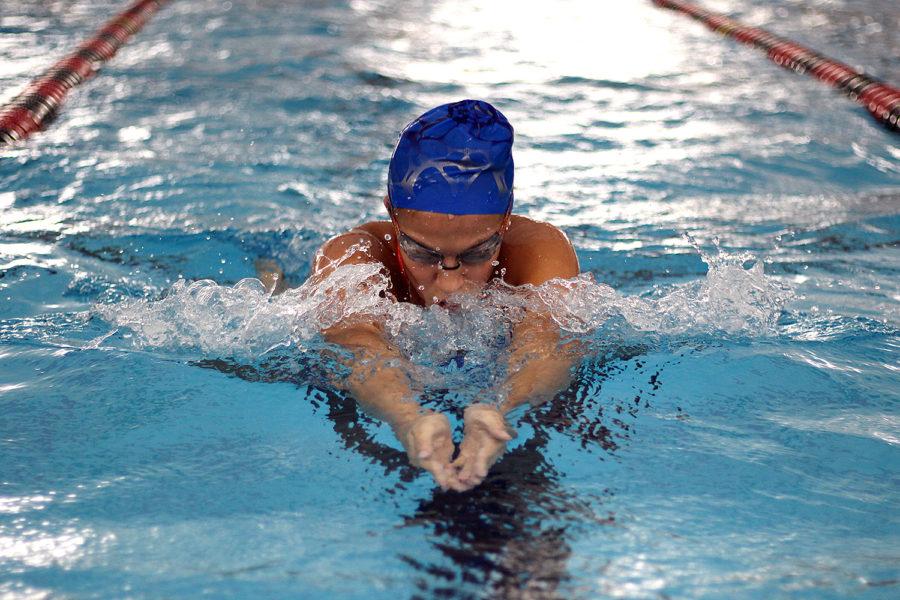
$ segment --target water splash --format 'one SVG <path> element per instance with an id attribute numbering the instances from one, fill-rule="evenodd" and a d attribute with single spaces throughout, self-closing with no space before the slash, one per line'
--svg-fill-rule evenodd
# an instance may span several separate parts
<path id="1" fill-rule="evenodd" d="M 233 286 L 220 285 L 211 280 L 177 281 L 163 297 L 156 300 L 138 299 L 94 307 L 96 313 L 109 323 L 133 332 L 132 343 L 139 348 L 154 348 L 175 351 L 198 351 L 201 355 L 254 360 L 277 348 L 303 344 L 317 337 L 320 331 L 347 319 L 364 317 L 379 318 L 387 309 L 385 295 L 390 283 L 375 265 L 342 265 L 327 279 L 317 284 L 308 283 L 273 297 L 258 279 L 251 278 L 243 279 Z"/>
<path id="2" fill-rule="evenodd" d="M 744 335 L 750 337 L 769 336 L 777 333 L 777 322 L 784 305 L 795 296 L 790 288 L 774 278 L 765 275 L 763 262 L 749 253 L 729 254 L 717 247 L 714 254 L 707 253 L 694 244 L 708 270 L 706 277 L 683 285 L 655 288 L 645 296 L 623 296 L 607 285 L 596 283 L 587 275 L 534 288 L 533 293 L 538 302 L 534 309 L 544 308 L 565 332 L 586 333 L 602 327 L 615 317 L 621 317 L 636 331 L 657 333 L 669 336 L 692 336 L 706 334 Z"/>
<path id="3" fill-rule="evenodd" d="M 353 319 L 381 322 L 387 335 L 415 363 L 447 373 L 464 372 L 473 365 L 492 363 L 509 342 L 512 327 L 531 310 L 549 315 L 569 337 L 588 338 L 601 330 L 670 336 L 733 335 L 752 337 L 774 335 L 782 308 L 794 295 L 782 282 L 764 274 L 763 263 L 749 254 L 705 253 L 697 248 L 709 268 L 706 277 L 683 285 L 656 288 L 643 296 L 626 296 L 584 274 L 570 280 L 553 280 L 542 285 L 513 287 L 502 283 L 492 283 L 480 293 L 452 298 L 457 305 L 450 310 L 437 306 L 425 308 L 393 301 L 390 281 L 375 264 L 344 264 L 322 281 L 311 281 L 273 297 L 257 279 L 245 279 L 230 287 L 210 281 L 179 281 L 159 300 L 135 299 L 95 307 L 96 313 L 112 325 L 132 331 L 131 344 L 176 352 L 188 350 L 209 356 L 256 360 L 277 348 L 311 349 L 321 343 L 320 331 Z"/>

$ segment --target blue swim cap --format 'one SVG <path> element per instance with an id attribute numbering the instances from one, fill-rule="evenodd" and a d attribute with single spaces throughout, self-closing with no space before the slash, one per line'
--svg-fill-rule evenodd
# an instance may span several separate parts
<path id="1" fill-rule="evenodd" d="M 477 214 L 505 214 L 512 207 L 514 165 L 512 156 L 513 128 L 502 114 L 487 102 L 469 99 L 435 107 L 414 120 L 403 130 L 389 165 L 388 192 L 393 207 L 458 215 Z"/>

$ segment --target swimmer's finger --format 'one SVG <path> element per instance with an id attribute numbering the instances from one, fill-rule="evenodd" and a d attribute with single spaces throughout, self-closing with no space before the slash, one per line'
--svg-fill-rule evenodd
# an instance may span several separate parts
<path id="1" fill-rule="evenodd" d="M 489 468 L 492 463 L 490 455 L 482 451 L 475 462 L 473 470 L 474 476 L 481 480 L 482 480 L 487 476 Z"/>
<path id="2" fill-rule="evenodd" d="M 461 477 L 459 479 L 461 483 L 465 488 L 466 491 L 470 490 L 476 487 L 481 484 L 484 478 L 479 476 L 475 471 L 475 466 L 470 467 L 465 478 Z"/>
<path id="3" fill-rule="evenodd" d="M 503 422 L 492 422 L 487 425 L 488 432 L 495 438 L 504 442 L 510 441 L 516 436 L 516 432 L 512 430 Z"/>
<path id="4" fill-rule="evenodd" d="M 463 445 L 460 450 L 460 452 L 456 459 L 451 462 L 450 465 L 458 470 L 463 468 L 468 459 L 470 453 L 467 448 Z"/>
<path id="5" fill-rule="evenodd" d="M 467 463 L 462 466 L 462 469 L 456 472 L 452 480 L 452 489 L 458 492 L 464 492 L 473 488 L 477 484 L 472 481 L 471 470 Z"/>
<path id="6" fill-rule="evenodd" d="M 445 491 L 452 486 L 452 474 L 441 464 L 432 463 L 426 468 L 440 487 L 442 491 Z"/>
<path id="7" fill-rule="evenodd" d="M 469 488 L 465 483 L 461 481 L 453 470 L 449 470 L 449 475 L 447 481 L 448 488 L 454 491 L 459 492 L 467 491 Z"/>
<path id="8" fill-rule="evenodd" d="M 420 467 L 426 471 L 440 484 L 440 480 L 442 475 L 439 469 L 439 465 L 432 460 L 425 460 L 420 462 Z"/>
<path id="9" fill-rule="evenodd" d="M 438 485 L 442 491 L 447 491 L 448 487 L 448 483 L 446 477 L 438 472 L 432 472 L 432 475 L 435 481 Z"/>
<path id="10" fill-rule="evenodd" d="M 466 482 L 466 476 L 465 465 L 458 462 L 454 462 L 451 466 L 454 471 L 454 479 L 458 482 Z"/>
<path id="11" fill-rule="evenodd" d="M 416 457 L 420 460 L 428 459 L 433 454 L 434 448 L 432 437 L 427 435 L 414 435 L 414 442 L 416 450 Z"/>
<path id="12" fill-rule="evenodd" d="M 499 448 L 493 451 L 487 447 L 483 447 L 479 452 L 477 458 L 474 462 L 475 464 L 474 471 L 475 475 L 483 480 L 487 475 L 490 468 L 496 461 L 503 452 L 505 448 Z"/>
<path id="13" fill-rule="evenodd" d="M 462 467 L 459 471 L 457 476 L 458 480 L 464 484 L 468 484 L 472 476 L 471 460 L 462 465 Z"/>
<path id="14" fill-rule="evenodd" d="M 472 455 L 472 452 L 464 439 L 464 441 L 459 454 L 455 460 L 450 464 L 457 472 L 457 477 L 464 480 L 468 477 L 471 469 L 470 467 Z"/>
<path id="15" fill-rule="evenodd" d="M 478 485 L 477 483 L 469 482 L 460 482 L 452 489 L 457 492 L 466 492 L 471 490 Z"/>

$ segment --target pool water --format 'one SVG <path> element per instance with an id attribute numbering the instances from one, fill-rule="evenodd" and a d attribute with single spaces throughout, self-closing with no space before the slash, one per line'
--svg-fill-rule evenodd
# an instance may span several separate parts
<path id="1" fill-rule="evenodd" d="M 609 3 L 569 0 L 532 6 L 509 2 L 368 0 L 332 1 L 197 0 L 171 3 L 91 81 L 75 90 L 54 126 L 0 157 L 0 597 L 277 598 L 895 598 L 900 592 L 900 276 L 900 138 L 874 123 L 864 109 L 813 80 L 782 70 L 756 51 L 714 35 L 698 23 L 643 1 Z M 574 243 L 584 275 L 566 299 L 548 298 L 555 317 L 586 351 L 569 388 L 544 406 L 512 415 L 520 435 L 483 485 L 466 494 L 442 493 L 406 460 L 390 430 L 367 416 L 329 383 L 337 369 L 316 332 L 334 313 L 309 285 L 271 299 L 253 282 L 255 258 L 274 258 L 295 286 L 305 281 L 313 251 L 330 236 L 382 215 L 387 161 L 400 127 L 428 107 L 469 96 L 495 103 L 516 127 L 516 211 L 560 226 Z M 453 415 L 501 376 L 495 368 L 518 294 L 501 288 L 473 301 L 469 318 L 352 298 L 348 311 L 380 311 L 400 344 L 432 379 L 422 401 Z M 887 0 L 716 2 L 707 6 L 790 38 L 896 85 L 899 11 Z M 119 2 L 7 0 L 0 8 L 0 103 L 13 98 L 33 75 L 75 46 L 121 6 Z M 364 280 L 368 273 L 344 271 L 335 287 Z"/>

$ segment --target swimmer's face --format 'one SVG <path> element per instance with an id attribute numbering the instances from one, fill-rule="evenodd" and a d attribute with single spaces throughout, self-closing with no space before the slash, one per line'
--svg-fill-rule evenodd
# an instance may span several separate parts
<path id="1" fill-rule="evenodd" d="M 413 290 L 421 297 L 426 306 L 436 303 L 444 303 L 450 295 L 458 293 L 470 293 L 481 289 L 500 267 L 494 264 L 497 260 L 500 252 L 498 233 L 502 235 L 505 221 L 504 215 L 453 215 L 405 209 L 394 211 L 395 231 L 401 242 L 399 246 L 406 273 Z"/>

